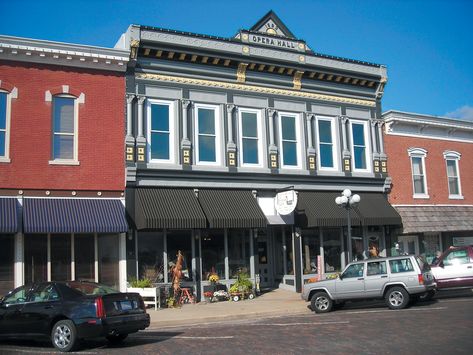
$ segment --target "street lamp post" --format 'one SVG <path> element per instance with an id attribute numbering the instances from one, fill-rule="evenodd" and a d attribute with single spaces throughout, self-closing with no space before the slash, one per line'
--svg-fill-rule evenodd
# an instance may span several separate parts
<path id="1" fill-rule="evenodd" d="M 361 199 L 359 195 L 357 194 L 352 195 L 352 191 L 348 189 L 344 189 L 341 196 L 336 197 L 335 201 L 337 205 L 346 209 L 347 213 L 347 219 L 348 241 L 347 245 L 348 253 L 348 261 L 351 262 L 352 260 L 352 247 L 351 230 L 351 226 L 350 209 L 354 207 L 359 203 Z"/>

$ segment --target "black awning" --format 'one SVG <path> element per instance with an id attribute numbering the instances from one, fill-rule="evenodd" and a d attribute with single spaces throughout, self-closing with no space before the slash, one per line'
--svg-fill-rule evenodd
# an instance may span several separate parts
<path id="1" fill-rule="evenodd" d="M 301 191 L 298 195 L 298 204 L 296 210 L 296 224 L 301 227 L 334 227 L 347 225 L 347 213 L 346 209 L 339 207 L 335 202 L 335 198 L 340 196 L 340 192 L 331 192 Z M 388 202 L 384 194 L 380 193 L 360 192 L 354 192 L 361 196 L 361 201 L 355 208 L 350 210 L 351 221 L 352 225 L 401 225 L 401 218 L 394 208 Z"/>
<path id="2" fill-rule="evenodd" d="M 171 189 L 149 188 L 137 188 L 135 198 L 135 223 L 138 230 L 161 229 L 167 228 L 178 229 L 207 228 L 207 220 L 198 202 L 196 195 L 192 189 Z"/>
<path id="3" fill-rule="evenodd" d="M 18 210 L 17 206 L 18 204 L 16 198 L 0 198 L 0 233 L 18 233 Z"/>
<path id="4" fill-rule="evenodd" d="M 208 220 L 210 228 L 265 228 L 267 225 L 267 220 L 251 191 L 245 190 L 199 190 L 199 201 Z"/>
<path id="5" fill-rule="evenodd" d="M 125 208 L 120 200 L 112 199 L 82 199 L 26 198 L 23 203 L 23 220 L 25 233 L 119 233 L 126 232 L 128 228 L 125 215 Z"/>

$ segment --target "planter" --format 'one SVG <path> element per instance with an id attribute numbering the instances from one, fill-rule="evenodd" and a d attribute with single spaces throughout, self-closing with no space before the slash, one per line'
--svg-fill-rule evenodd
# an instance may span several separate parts
<path id="1" fill-rule="evenodd" d="M 158 288 L 154 287 L 150 288 L 135 288 L 131 287 L 133 288 L 127 288 L 127 292 L 134 293 L 138 293 L 143 298 L 145 305 L 154 305 L 155 310 L 159 309 L 158 308 L 160 298 L 158 292 Z"/>

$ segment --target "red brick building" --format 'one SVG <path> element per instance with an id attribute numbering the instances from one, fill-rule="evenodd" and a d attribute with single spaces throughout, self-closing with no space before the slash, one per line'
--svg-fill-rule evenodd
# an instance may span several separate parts
<path id="1" fill-rule="evenodd" d="M 0 258 L 0 294 L 12 286 L 39 280 L 82 278 L 95 280 L 119 286 L 119 269 L 121 234 L 127 230 L 123 206 L 125 183 L 123 145 L 124 136 L 125 84 L 124 75 L 128 60 L 128 51 L 4 36 L 0 36 L 0 235 L 2 246 Z"/>
<path id="2" fill-rule="evenodd" d="M 398 231 L 398 242 L 402 250 L 422 254 L 430 261 L 437 251 L 446 249 L 449 245 L 473 244 L 473 162 L 473 123 L 441 117 L 431 116 L 395 111 L 388 111 L 382 115 L 385 122 L 384 139 L 384 147 L 390 161 L 390 175 L 392 179 L 392 190 L 388 199 L 402 217 L 403 227 L 402 231 Z"/>

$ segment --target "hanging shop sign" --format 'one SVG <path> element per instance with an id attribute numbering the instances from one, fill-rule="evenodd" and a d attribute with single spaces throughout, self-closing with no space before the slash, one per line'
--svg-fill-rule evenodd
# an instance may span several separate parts
<path id="1" fill-rule="evenodd" d="M 288 191 L 283 191 L 278 193 L 275 198 L 275 208 L 278 213 L 282 215 L 287 215 L 293 212 L 297 204 L 297 192 L 293 190 L 286 190 Z"/>

